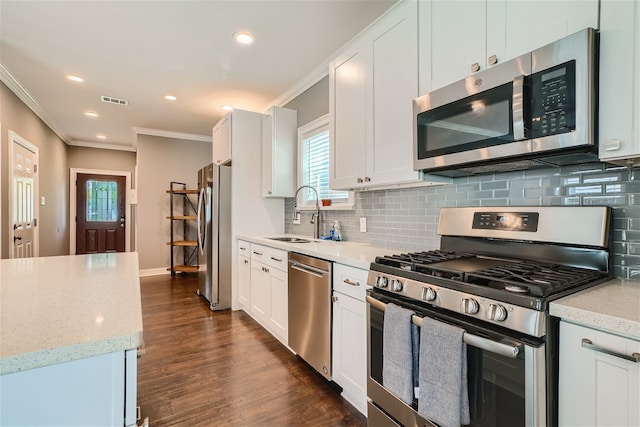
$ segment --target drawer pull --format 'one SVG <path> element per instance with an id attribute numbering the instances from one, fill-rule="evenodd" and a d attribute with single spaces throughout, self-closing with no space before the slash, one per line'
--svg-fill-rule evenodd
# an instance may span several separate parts
<path id="1" fill-rule="evenodd" d="M 246 251 L 244 250 L 248 249 L 246 247 L 242 247 L 241 245 L 240 250 Z"/>
<path id="2" fill-rule="evenodd" d="M 271 260 L 278 262 L 283 262 L 283 259 L 274 257 L 273 256 L 269 258 L 271 258 Z"/>
<path id="3" fill-rule="evenodd" d="M 355 282 L 349 279 L 345 279 L 344 278 L 343 283 L 353 286 L 360 286 L 360 284 L 359 282 Z"/>
<path id="4" fill-rule="evenodd" d="M 253 251 L 253 254 L 260 256 L 263 256 L 263 253 L 255 251 Z"/>
<path id="5" fill-rule="evenodd" d="M 624 354 L 611 349 L 610 349 L 596 345 L 589 339 L 583 338 L 582 341 L 582 347 L 606 354 L 636 363 L 640 363 L 640 353 L 635 352 L 630 355 Z"/>

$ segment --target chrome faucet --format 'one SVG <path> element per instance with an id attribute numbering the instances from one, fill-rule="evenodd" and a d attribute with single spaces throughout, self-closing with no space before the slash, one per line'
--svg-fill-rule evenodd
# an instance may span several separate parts
<path id="1" fill-rule="evenodd" d="M 297 206 L 297 197 L 299 192 L 304 188 L 308 188 L 314 191 L 316 199 L 316 210 L 312 217 L 310 222 L 314 225 L 314 238 L 318 239 L 320 235 L 320 221 L 321 223 L 319 204 L 319 196 L 317 191 L 315 188 L 308 185 L 304 185 L 299 187 L 296 191 L 294 198 L 294 217 L 297 217 L 298 213 Z"/>

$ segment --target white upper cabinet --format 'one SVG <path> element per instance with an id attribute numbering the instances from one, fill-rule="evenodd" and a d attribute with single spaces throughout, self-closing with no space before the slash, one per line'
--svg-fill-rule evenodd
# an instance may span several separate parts
<path id="1" fill-rule="evenodd" d="M 640 78 L 640 0 L 602 0 L 601 9 L 599 107 L 599 152 L 601 160 L 614 162 L 625 165 L 640 165 Z"/>
<path id="2" fill-rule="evenodd" d="M 271 107 L 263 117 L 262 182 L 262 197 L 293 197 L 295 193 L 296 183 L 297 111 L 279 107 Z"/>
<path id="3" fill-rule="evenodd" d="M 527 0 L 468 0 L 458 1 L 436 0 L 419 0 L 420 54 L 420 93 L 423 94 L 542 46 L 587 27 L 598 28 L 598 0 L 559 0 L 549 1 Z"/>
<path id="4" fill-rule="evenodd" d="M 362 38 L 330 64 L 330 92 L 331 150 L 330 187 L 336 189 L 356 189 L 422 181 L 422 174 L 413 170 L 413 142 L 412 99 L 418 95 L 417 31 L 417 2 L 410 1 L 399 4 L 365 33 Z"/>
<path id="5" fill-rule="evenodd" d="M 213 128 L 212 141 L 213 163 L 220 165 L 228 164 L 231 160 L 231 123 L 232 117 L 231 113 L 227 113 Z"/>

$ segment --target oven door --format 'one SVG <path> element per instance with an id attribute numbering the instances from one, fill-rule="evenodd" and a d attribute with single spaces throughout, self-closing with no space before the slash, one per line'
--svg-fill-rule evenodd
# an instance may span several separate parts
<path id="1" fill-rule="evenodd" d="M 465 329 L 465 341 L 467 345 L 468 385 L 471 421 L 470 425 L 476 427 L 546 426 L 545 359 L 545 343 L 508 336 L 505 331 L 497 331 L 491 328 L 472 324 L 454 314 L 441 313 L 426 305 L 419 305 L 372 290 L 367 297 L 368 315 L 368 370 L 367 393 L 370 403 L 400 425 L 407 427 L 418 427 L 434 425 L 417 413 L 418 403 L 415 398 L 411 407 L 384 388 L 382 379 L 384 312 L 387 303 L 393 303 L 413 310 L 417 314 L 412 318 L 415 324 L 420 325 L 422 317 L 428 316 Z"/>
<path id="2" fill-rule="evenodd" d="M 452 166 L 526 154 L 530 152 L 530 143 L 528 139 L 529 117 L 529 105 L 528 76 L 531 72 L 531 54 L 517 58 L 417 98 L 413 100 L 414 124 L 414 169 L 430 170 L 445 169 Z"/>

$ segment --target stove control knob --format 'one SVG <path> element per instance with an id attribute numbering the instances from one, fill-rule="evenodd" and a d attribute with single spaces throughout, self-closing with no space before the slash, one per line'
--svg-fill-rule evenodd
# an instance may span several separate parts
<path id="1" fill-rule="evenodd" d="M 489 304 L 488 309 L 486 316 L 488 320 L 499 321 L 504 321 L 507 316 L 507 311 L 505 307 L 499 304 Z"/>
<path id="2" fill-rule="evenodd" d="M 388 281 L 386 277 L 382 276 L 378 276 L 376 282 L 376 287 L 381 288 L 383 288 L 387 287 Z"/>
<path id="3" fill-rule="evenodd" d="M 422 290 L 422 299 L 426 301 L 434 301 L 436 298 L 437 294 L 435 290 L 433 288 L 429 287 L 423 287 Z"/>
<path id="4" fill-rule="evenodd" d="M 461 302 L 461 312 L 465 314 L 474 314 L 478 313 L 479 309 L 479 305 L 477 301 L 471 298 L 463 298 Z"/>
<path id="5" fill-rule="evenodd" d="M 391 290 L 397 292 L 399 292 L 403 290 L 403 285 L 401 281 L 397 279 L 391 279 Z"/>

